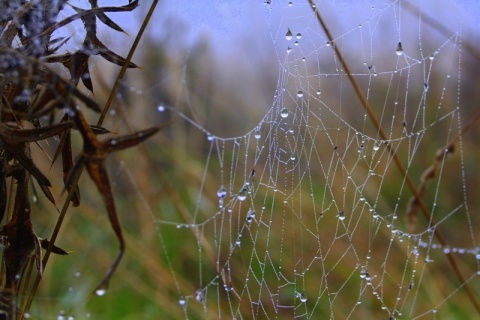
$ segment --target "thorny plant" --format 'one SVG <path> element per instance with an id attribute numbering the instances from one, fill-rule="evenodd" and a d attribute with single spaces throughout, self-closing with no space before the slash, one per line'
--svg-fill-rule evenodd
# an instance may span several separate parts
<path id="1" fill-rule="evenodd" d="M 0 244 L 4 247 L 1 272 L 0 319 L 10 319 L 23 318 L 24 307 L 16 299 L 27 291 L 31 272 L 25 271 L 28 262 L 34 259 L 37 272 L 40 277 L 43 270 L 41 248 L 66 256 L 66 251 L 37 236 L 31 221 L 31 211 L 29 190 L 30 180 L 34 180 L 40 187 L 47 199 L 55 205 L 55 199 L 50 190 L 51 182 L 38 167 L 30 151 L 32 142 L 41 147 L 40 142 L 53 137 L 59 138 L 58 148 L 52 158 L 52 164 L 61 157 L 64 189 L 70 192 L 69 198 L 73 206 L 80 206 L 80 192 L 76 186 L 75 179 L 84 167 L 102 195 L 111 225 L 120 245 L 119 253 L 96 290 L 105 289 L 124 253 L 125 243 L 118 218 L 107 172 L 103 161 L 111 152 L 137 145 L 157 132 L 161 127 L 155 127 L 132 134 L 101 141 L 97 140 L 96 135 L 110 133 L 107 129 L 88 124 L 78 104 L 97 112 L 102 111 L 97 103 L 79 91 L 76 86 L 81 81 L 89 91 L 94 92 L 94 87 L 90 77 L 89 58 L 93 55 L 98 55 L 115 64 L 132 68 L 138 67 L 107 48 L 97 37 L 97 20 L 118 32 L 124 31 L 104 13 L 111 12 L 130 12 L 138 6 L 138 0 L 130 0 L 125 6 L 109 7 L 98 7 L 97 0 L 89 0 L 90 9 L 83 9 L 71 6 L 77 13 L 58 22 L 59 13 L 68 5 L 66 0 L 47 1 L 43 0 L 5 0 L 0 3 L 0 200 L 0 221 L 7 220 L 0 229 Z M 57 54 L 58 50 L 69 41 L 68 37 L 53 37 L 54 31 L 76 20 L 82 20 L 86 33 L 81 49 L 71 53 Z M 79 131 L 83 141 L 83 150 L 74 162 L 72 148 L 71 129 Z M 69 70 L 70 78 L 64 79 L 48 68 L 50 63 L 61 63 Z M 11 183 L 14 194 L 9 198 L 7 182 Z"/>

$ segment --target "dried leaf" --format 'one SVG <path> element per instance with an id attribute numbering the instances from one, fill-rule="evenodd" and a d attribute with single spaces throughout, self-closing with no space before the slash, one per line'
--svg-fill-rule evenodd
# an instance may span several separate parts
<path id="1" fill-rule="evenodd" d="M 63 249 L 55 245 L 52 246 L 52 251 L 50 252 L 60 255 L 68 255 L 69 253 Z M 50 241 L 47 239 L 39 239 L 41 247 L 42 248 L 45 250 L 47 250 L 48 246 L 50 245 Z"/>

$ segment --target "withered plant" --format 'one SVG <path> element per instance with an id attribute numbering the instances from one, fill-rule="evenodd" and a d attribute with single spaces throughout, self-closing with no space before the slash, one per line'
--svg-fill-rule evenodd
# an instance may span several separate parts
<path id="1" fill-rule="evenodd" d="M 118 255 L 96 289 L 100 293 L 105 290 L 124 253 L 125 245 L 104 160 L 112 152 L 134 146 L 156 133 L 161 127 L 156 127 L 128 135 L 101 140 L 97 140 L 97 135 L 110 133 L 108 129 L 101 127 L 104 112 L 96 126 L 87 122 L 82 110 L 86 108 L 98 113 L 103 112 L 100 106 L 77 88 L 80 80 L 93 95 L 94 87 L 90 75 L 89 60 L 92 55 L 99 55 L 112 63 L 125 68 L 137 68 L 135 64 L 111 51 L 97 38 L 97 25 L 99 21 L 115 31 L 124 32 L 121 28 L 105 14 L 111 12 L 123 12 L 127 14 L 137 7 L 138 1 L 130 1 L 123 6 L 99 7 L 96 0 L 88 0 L 89 9 L 81 9 L 68 4 L 66 0 L 49 1 L 43 0 L 5 0 L 0 3 L 0 205 L 0 243 L 4 247 L 1 266 L 0 319 L 22 319 L 32 301 L 39 281 L 33 281 L 35 271 L 27 267 L 32 260 L 39 280 L 50 253 L 65 255 L 69 252 L 54 245 L 55 231 L 51 239 L 41 239 L 36 233 L 30 217 L 35 214 L 30 204 L 30 183 L 38 185 L 47 199 L 54 205 L 56 200 L 50 189 L 52 185 L 49 178 L 39 169 L 38 159 L 32 157 L 31 148 L 33 143 L 41 147 L 50 137 L 50 144 L 57 144 L 56 152 L 51 155 L 51 162 L 62 161 L 61 172 L 55 172 L 53 165 L 49 175 L 62 175 L 64 183 L 61 187 L 68 192 L 67 201 L 74 206 L 80 206 L 80 191 L 76 184 L 84 167 L 103 198 L 110 223 L 118 240 L 120 248 Z M 54 32 L 72 22 L 80 20 L 83 24 L 86 33 L 82 46 L 77 51 L 60 54 L 59 50 L 68 42 L 69 37 L 53 37 Z M 76 156 L 72 151 L 71 130 L 79 132 L 83 142 L 83 151 Z M 63 78 L 50 69 L 51 63 L 61 63 L 69 72 L 69 78 Z M 76 14 L 62 20 L 57 17 L 67 5 L 75 10 Z M 63 218 L 61 214 L 56 230 L 57 234 Z M 68 209 L 68 202 L 63 206 Z"/>

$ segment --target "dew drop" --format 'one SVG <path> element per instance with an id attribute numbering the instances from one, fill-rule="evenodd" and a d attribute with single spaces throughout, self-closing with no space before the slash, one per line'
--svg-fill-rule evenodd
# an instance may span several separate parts
<path id="1" fill-rule="evenodd" d="M 296 296 L 302 303 L 305 303 L 307 300 L 307 298 L 305 294 L 303 293 L 297 293 Z"/>
<path id="2" fill-rule="evenodd" d="M 106 293 L 108 288 L 108 284 L 102 284 L 95 290 L 95 294 L 98 296 L 104 296 Z"/>
<path id="3" fill-rule="evenodd" d="M 403 49 L 402 44 L 400 41 L 397 46 L 396 53 L 399 57 L 400 56 L 403 54 Z"/>
<path id="4" fill-rule="evenodd" d="M 328 48 L 331 44 L 331 42 L 329 41 L 328 42 L 327 40 L 326 45 Z"/>
<path id="5" fill-rule="evenodd" d="M 204 303 L 204 291 L 202 289 L 198 289 L 195 294 L 195 298 L 198 302 L 203 303 Z"/>
<path id="6" fill-rule="evenodd" d="M 291 47 L 288 47 L 287 50 L 287 54 L 291 52 L 292 48 L 291 50 Z"/>
<path id="7" fill-rule="evenodd" d="M 283 108 L 280 114 L 282 118 L 287 118 L 289 115 L 289 113 L 287 109 L 285 108 Z"/>
<path id="8" fill-rule="evenodd" d="M 366 276 L 367 270 L 366 272 L 366 267 L 362 266 L 360 274 L 360 278 L 364 279 Z"/>
<path id="9" fill-rule="evenodd" d="M 320 95 L 321 93 L 320 89 L 319 91 L 318 89 L 316 92 L 317 95 Z"/>
<path id="10" fill-rule="evenodd" d="M 180 304 L 178 305 L 184 306 L 186 303 L 186 299 L 184 298 L 180 298 L 178 303 Z"/>
<path id="11" fill-rule="evenodd" d="M 207 139 L 208 141 L 212 141 L 216 138 L 214 136 L 209 133 L 207 133 Z"/>
<path id="12" fill-rule="evenodd" d="M 429 88 L 429 87 L 428 83 L 424 83 L 424 91 L 427 92 Z"/>
<path id="13" fill-rule="evenodd" d="M 299 39 L 297 40 L 301 39 L 302 35 L 301 33 L 297 33 L 296 35 L 296 39 Z"/>
<path id="14" fill-rule="evenodd" d="M 376 142 L 375 143 L 373 147 L 373 150 L 376 151 L 378 151 L 380 147 L 380 143 L 378 141 Z"/>
<path id="15" fill-rule="evenodd" d="M 245 185 L 239 193 L 238 193 L 237 198 L 239 201 L 243 201 L 246 200 L 247 196 L 247 186 Z"/>
<path id="16" fill-rule="evenodd" d="M 106 289 L 102 289 L 100 288 L 96 290 L 95 293 L 97 296 L 103 296 L 105 295 L 107 290 Z"/>
<path id="17" fill-rule="evenodd" d="M 296 156 L 295 155 L 291 155 L 290 160 L 295 161 L 296 160 Z"/>
<path id="18" fill-rule="evenodd" d="M 254 137 L 257 141 L 258 140 L 261 138 L 261 133 L 260 128 L 257 128 L 255 131 Z"/>
<path id="19" fill-rule="evenodd" d="M 290 41 L 293 37 L 293 35 L 290 29 L 288 29 L 286 34 L 285 37 L 287 41 Z"/>
<path id="20" fill-rule="evenodd" d="M 57 320 L 65 320 L 65 313 L 63 310 L 59 312 L 57 316 Z"/>
<path id="21" fill-rule="evenodd" d="M 340 211 L 338 214 L 338 219 L 341 220 L 345 220 L 345 215 L 343 211 Z"/>
<path id="22" fill-rule="evenodd" d="M 217 196 L 220 198 L 225 198 L 225 197 L 227 194 L 227 192 L 224 186 L 222 185 L 218 191 L 217 192 Z"/>
<path id="23" fill-rule="evenodd" d="M 365 272 L 365 280 L 367 281 L 371 281 L 371 277 L 369 273 L 367 272 Z"/>
<path id="24" fill-rule="evenodd" d="M 295 46 L 298 46 L 299 44 L 298 40 L 297 42 L 296 40 L 294 43 Z"/>
<path id="25" fill-rule="evenodd" d="M 251 223 L 252 221 L 255 217 L 255 211 L 254 211 L 251 209 L 250 208 L 247 214 L 247 219 L 246 219 L 248 223 Z"/>
<path id="26" fill-rule="evenodd" d="M 163 105 L 159 105 L 157 108 L 158 111 L 160 112 L 164 112 L 165 110 L 165 106 Z"/>
<path id="27" fill-rule="evenodd" d="M 303 91 L 298 91 L 297 93 L 297 97 L 303 97 Z"/>
<path id="28" fill-rule="evenodd" d="M 290 1 L 288 4 L 289 7 L 293 6 L 293 2 Z"/>

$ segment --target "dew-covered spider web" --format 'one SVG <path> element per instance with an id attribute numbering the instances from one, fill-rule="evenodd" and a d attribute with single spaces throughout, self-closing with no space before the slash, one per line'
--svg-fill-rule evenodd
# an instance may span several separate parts
<path id="1" fill-rule="evenodd" d="M 165 206 L 158 212 L 152 209 L 153 222 L 157 225 L 165 262 L 172 278 L 172 299 L 187 318 L 285 319 L 290 318 L 314 319 L 377 318 L 389 319 L 450 318 L 461 308 L 475 311 L 467 291 L 478 295 L 479 247 L 476 189 L 469 177 L 476 151 L 475 139 L 461 133 L 476 108 L 463 94 L 470 90 L 463 64 L 473 59 L 463 40 L 463 27 L 458 13 L 444 12 L 431 3 L 414 5 L 404 1 L 319 2 L 315 8 L 308 1 L 257 3 L 255 9 L 262 13 L 278 70 L 278 79 L 267 106 L 251 106 L 266 111 L 260 121 L 251 124 L 247 132 L 234 137 L 210 130 L 212 121 L 242 121 L 244 110 L 238 109 L 233 117 L 207 116 L 200 122 L 198 113 L 221 113 L 222 109 L 211 110 L 191 96 L 190 66 L 186 61 L 176 88 L 176 98 L 167 102 L 156 96 L 160 112 L 176 119 L 171 132 L 178 123 L 192 140 L 171 158 L 170 170 L 184 170 L 184 189 L 178 192 L 182 206 Z M 326 34 L 318 17 L 323 18 L 332 38 Z M 237 109 L 228 101 L 222 101 L 225 109 Z M 189 164 L 189 156 L 198 157 L 194 165 Z"/>
<path id="2" fill-rule="evenodd" d="M 179 50 L 170 67 L 152 72 L 169 74 L 159 80 L 132 81 L 124 86 L 120 101 L 111 113 L 112 120 L 122 111 L 121 103 L 135 105 L 148 100 L 152 121 L 175 120 L 160 136 L 148 158 L 142 152 L 136 161 L 151 163 L 143 178 L 133 177 L 138 162 L 117 162 L 112 171 L 113 188 L 132 188 L 131 197 L 120 201 L 132 202 L 140 198 L 135 208 L 155 227 L 155 238 L 162 250 L 154 254 L 165 270 L 157 286 L 162 298 L 153 298 L 171 318 L 240 319 L 446 319 L 477 316 L 480 260 L 476 166 L 478 159 L 477 126 L 467 127 L 477 110 L 476 81 L 472 73 L 478 63 L 462 9 L 428 1 L 337 1 L 274 1 L 257 1 L 251 8 L 261 19 L 259 34 L 265 34 L 268 64 L 258 62 L 253 73 L 239 73 L 234 95 L 219 93 L 209 79 L 201 78 L 201 64 L 210 65 L 196 56 L 202 50 Z M 263 101 L 241 85 L 270 74 L 275 81 L 262 87 Z M 248 67 L 232 59 L 223 79 L 237 77 L 233 71 Z M 242 55 L 254 59 L 258 51 L 238 45 Z M 137 128 L 135 108 L 125 107 L 130 122 Z M 160 182 L 153 190 L 142 185 L 145 178 Z M 242 128 L 242 133 L 231 135 L 228 127 Z M 232 13 L 224 23 L 235 23 L 235 9 Z"/>

